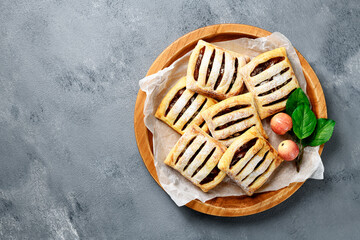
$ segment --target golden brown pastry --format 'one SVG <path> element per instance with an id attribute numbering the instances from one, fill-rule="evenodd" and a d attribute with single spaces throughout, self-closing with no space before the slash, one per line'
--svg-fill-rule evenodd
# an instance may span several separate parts
<path id="1" fill-rule="evenodd" d="M 185 132 L 167 156 L 165 163 L 166 164 L 178 171 L 195 185 L 199 187 L 202 191 L 206 192 L 213 188 L 222 181 L 226 174 L 218 169 L 217 165 L 221 157 L 227 148 L 218 142 L 203 131 L 196 125 L 192 124 L 187 128 Z"/>
<path id="2" fill-rule="evenodd" d="M 194 92 L 186 89 L 186 77 L 182 77 L 176 84 L 166 95 L 163 99 L 156 112 L 154 117 L 156 117 L 164 122 L 179 133 L 183 134 L 186 129 L 190 124 L 194 123 L 202 128 L 206 132 L 209 130 L 203 118 L 199 113 L 202 111 L 215 104 L 217 101 Z"/>
<path id="3" fill-rule="evenodd" d="M 261 120 L 285 109 L 287 100 L 290 95 L 299 85 L 287 56 L 285 48 L 281 47 L 261 54 L 252 59 L 249 63 L 242 67 L 239 71 L 249 91 L 253 93 Z"/>
<path id="4" fill-rule="evenodd" d="M 268 138 L 262 126 L 262 124 L 255 107 L 254 101 L 251 93 L 244 94 L 229 98 L 218 103 L 210 107 L 202 112 L 201 114 L 205 120 L 213 137 L 218 140 L 226 146 L 229 146 L 235 139 L 237 137 L 253 126 L 255 126 L 262 135 L 266 138 Z"/>
<path id="5" fill-rule="evenodd" d="M 265 140 L 255 127 L 252 127 L 233 142 L 224 154 L 219 162 L 218 167 L 228 175 L 232 179 L 250 196 L 266 182 L 274 171 L 283 161 L 278 155 L 276 150 L 271 146 L 269 142 Z"/>
<path id="6" fill-rule="evenodd" d="M 229 51 L 211 44 L 204 41 L 200 40 L 190 56 L 187 72 L 187 88 L 191 90 L 216 99 L 222 100 L 232 96 L 238 95 L 243 90 L 243 83 L 238 70 L 249 61 L 249 57 L 235 52 Z"/>

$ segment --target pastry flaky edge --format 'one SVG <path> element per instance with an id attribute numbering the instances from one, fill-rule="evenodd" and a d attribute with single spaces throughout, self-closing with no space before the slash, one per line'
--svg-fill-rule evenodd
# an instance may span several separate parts
<path id="1" fill-rule="evenodd" d="M 231 138 L 227 140 L 221 140 L 228 137 L 224 134 L 230 135 L 240 131 L 244 131 L 248 129 L 254 124 L 259 131 L 267 140 L 268 136 L 263 128 L 262 123 L 257 112 L 252 94 L 250 93 L 246 93 L 241 95 L 235 96 L 222 101 L 208 108 L 200 113 L 205 120 L 213 137 L 226 146 L 230 146 L 230 144 L 237 138 L 235 137 Z M 218 113 L 226 109 L 233 107 L 238 105 L 251 105 L 248 107 L 242 108 L 222 115 L 218 117 L 214 118 Z M 229 126 L 224 129 L 220 130 L 214 130 L 219 126 L 238 119 L 242 118 L 242 117 L 246 120 L 234 124 Z M 246 123 L 243 129 L 232 131 L 226 129 L 233 127 L 233 129 L 240 126 L 245 123 Z M 246 117 L 252 115 L 254 116 L 250 118 Z M 230 134 L 225 131 L 233 132 Z M 228 121 L 221 121 L 225 119 Z"/>
<path id="2" fill-rule="evenodd" d="M 180 105 L 186 105 L 186 102 L 195 94 L 190 90 L 186 89 L 186 77 L 182 77 L 170 90 L 165 96 L 162 100 L 155 114 L 155 117 L 161 120 L 177 132 L 182 135 L 186 129 L 193 123 L 199 126 L 203 125 L 201 128 L 206 132 L 208 132 L 208 127 L 200 113 L 209 107 L 217 103 L 217 101 L 213 99 L 199 94 L 196 98 L 192 103 L 193 104 L 201 106 L 201 103 L 207 99 L 207 102 L 203 106 L 200 112 L 198 112 L 196 116 L 187 126 L 183 131 L 182 129 L 184 126 L 196 111 L 195 111 L 189 116 L 188 112 L 191 105 L 187 109 L 176 123 L 175 125 L 173 124 L 178 114 L 174 113 L 175 109 L 178 111 L 182 109 Z M 172 100 L 178 92 L 180 90 L 184 88 L 185 89 L 181 96 L 171 109 L 165 117 L 165 114 L 167 109 Z M 186 100 L 181 103 L 180 99 Z"/>
<path id="3" fill-rule="evenodd" d="M 222 48 L 206 42 L 202 40 L 199 40 L 195 48 L 191 54 L 187 70 L 187 88 L 191 90 L 219 100 L 223 100 L 229 97 L 237 95 L 242 91 L 244 86 L 243 81 L 239 74 L 239 69 L 247 63 L 251 59 L 247 56 L 231 51 Z M 223 52 L 225 54 L 224 73 L 217 90 L 214 90 L 215 84 L 219 75 L 220 70 L 222 63 Z M 194 75 L 200 51 L 204 46 L 205 49 L 199 69 L 198 79 L 195 81 Z M 215 55 L 210 73 L 206 85 L 205 82 L 211 56 L 215 49 Z M 238 66 L 235 73 L 229 70 L 233 68 L 235 71 L 235 58 L 238 58 Z M 235 75 L 236 72 L 236 77 L 230 90 L 228 92 L 228 89 Z"/>
<path id="4" fill-rule="evenodd" d="M 185 132 L 172 149 L 165 160 L 164 163 L 178 171 L 187 179 L 197 186 L 203 191 L 206 192 L 215 187 L 223 180 L 226 174 L 220 170 L 215 178 L 209 182 L 204 184 L 199 184 L 216 168 L 218 168 L 217 165 L 221 157 L 226 150 L 226 147 L 212 138 L 206 133 L 193 123 Z M 186 165 L 195 154 L 197 154 L 188 166 Z M 200 147 L 205 142 L 206 142 L 200 151 L 198 151 Z M 207 160 L 204 166 L 201 164 L 206 160 Z M 191 176 L 198 170 L 199 170 L 193 177 Z M 185 171 L 183 169 L 187 166 Z M 202 169 L 198 169 L 202 166 Z"/>
<path id="5" fill-rule="evenodd" d="M 279 157 L 277 152 L 265 138 L 259 133 L 255 127 L 252 127 L 238 138 L 231 144 L 223 155 L 218 165 L 219 169 L 223 171 L 243 189 L 248 196 L 251 196 L 267 181 L 277 168 L 283 161 L 283 159 Z M 256 143 L 251 148 L 247 150 L 244 156 L 236 163 L 230 167 L 233 158 L 238 149 L 257 137 Z M 268 153 L 264 161 L 255 169 L 257 165 L 263 158 L 267 151 Z"/>
<path id="6" fill-rule="evenodd" d="M 290 62 L 287 56 L 286 49 L 282 47 L 261 54 L 257 56 L 239 70 L 239 74 L 241 75 L 248 90 L 253 93 L 260 118 L 263 119 L 284 110 L 286 107 L 286 101 L 289 96 L 295 89 L 300 87 Z M 267 62 L 267 61 L 279 57 L 283 57 L 285 59 L 271 66 L 265 70 L 252 77 L 251 74 L 258 65 Z M 286 72 L 271 81 L 259 86 L 255 87 L 258 84 L 278 74 L 287 68 L 290 68 Z M 291 78 L 290 82 L 278 89 L 264 96 L 258 96 L 259 94 L 264 93 L 287 82 L 286 81 Z M 286 98 L 281 101 L 272 105 L 271 103 L 282 98 Z M 264 106 L 268 104 L 271 105 Z"/>

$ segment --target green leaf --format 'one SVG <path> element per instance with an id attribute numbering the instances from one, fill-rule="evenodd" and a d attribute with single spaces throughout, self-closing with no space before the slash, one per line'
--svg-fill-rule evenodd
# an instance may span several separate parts
<path id="1" fill-rule="evenodd" d="M 317 122 L 315 114 L 312 111 L 309 106 L 303 103 L 304 104 L 299 105 L 294 111 L 292 115 L 293 126 L 293 130 L 295 134 L 299 139 L 303 139 L 311 135 L 313 132 L 316 126 Z"/>
<path id="2" fill-rule="evenodd" d="M 291 116 L 295 109 L 301 104 L 305 104 L 309 106 L 310 106 L 309 100 L 308 99 L 306 95 L 301 88 L 297 88 L 289 97 L 286 103 L 286 112 Z"/>
<path id="3" fill-rule="evenodd" d="M 317 120 L 317 124 L 315 130 L 311 136 L 309 138 L 305 139 L 305 144 L 309 146 L 318 146 L 327 142 L 331 137 L 332 136 L 335 124 L 335 121 L 330 119 L 321 118 Z"/>

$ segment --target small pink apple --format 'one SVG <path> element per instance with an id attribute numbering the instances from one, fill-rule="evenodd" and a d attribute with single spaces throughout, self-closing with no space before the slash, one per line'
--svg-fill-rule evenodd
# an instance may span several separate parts
<path id="1" fill-rule="evenodd" d="M 280 157 L 287 161 L 291 161 L 295 159 L 298 155 L 299 153 L 299 148 L 295 142 L 291 140 L 286 140 L 282 142 L 281 142 L 278 147 L 278 152 Z"/>
<path id="2" fill-rule="evenodd" d="M 270 124 L 271 126 L 271 128 L 275 133 L 279 135 L 283 135 L 291 129 L 292 127 L 293 126 L 291 117 L 288 114 L 284 113 L 279 113 L 272 117 Z"/>

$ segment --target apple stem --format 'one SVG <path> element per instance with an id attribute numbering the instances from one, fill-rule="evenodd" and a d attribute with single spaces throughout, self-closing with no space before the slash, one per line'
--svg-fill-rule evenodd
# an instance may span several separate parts
<path id="1" fill-rule="evenodd" d="M 295 160 L 295 164 L 297 172 L 301 171 L 300 170 L 300 166 L 301 164 L 304 151 L 304 146 L 302 145 L 302 141 L 300 140 L 299 146 L 300 145 L 299 149 L 299 153 L 296 159 Z"/>

